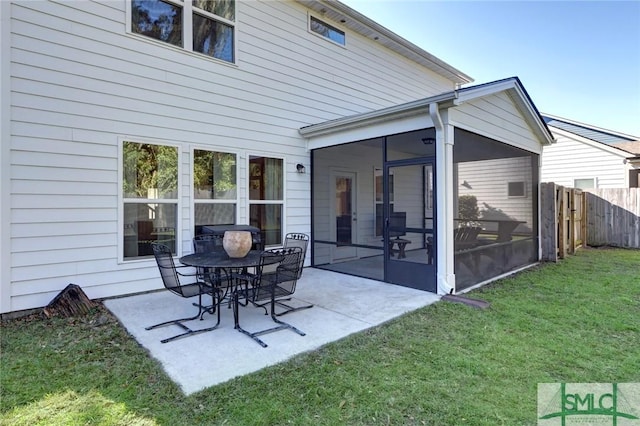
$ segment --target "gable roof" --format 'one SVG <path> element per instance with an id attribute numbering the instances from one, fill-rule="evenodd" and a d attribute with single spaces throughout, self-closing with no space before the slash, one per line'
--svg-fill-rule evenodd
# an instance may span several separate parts
<path id="1" fill-rule="evenodd" d="M 405 39 L 360 13 L 337 0 L 295 0 L 317 13 L 319 18 L 324 17 L 369 39 L 415 62 L 460 85 L 473 82 L 472 78 L 445 62 Z"/>
<path id="2" fill-rule="evenodd" d="M 639 139 L 638 137 L 625 134 L 611 130 L 605 129 L 571 120 L 547 114 L 542 114 L 543 119 L 548 125 L 591 140 L 609 145 L 616 145 L 620 143 L 633 142 Z"/>
<path id="3" fill-rule="evenodd" d="M 517 76 L 496 81 L 463 88 L 422 99 L 381 109 L 336 119 L 303 127 L 298 131 L 302 136 L 312 137 L 364 126 L 368 124 L 383 120 L 391 120 L 425 113 L 429 108 L 430 104 L 437 103 L 442 106 L 452 107 L 474 99 L 504 91 L 508 92 L 537 136 L 550 145 L 555 139 Z"/>

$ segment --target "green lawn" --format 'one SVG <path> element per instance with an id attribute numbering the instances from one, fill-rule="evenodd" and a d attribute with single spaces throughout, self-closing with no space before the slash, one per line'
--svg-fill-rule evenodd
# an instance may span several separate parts
<path id="1" fill-rule="evenodd" d="M 6 321 L 1 325 L 1 425 L 281 425 L 285 424 L 414 425 L 501 425 L 536 424 L 536 394 L 538 382 L 640 382 L 640 251 L 605 249 L 586 249 L 558 264 L 545 264 L 472 292 L 470 296 L 491 302 L 490 309 L 482 310 L 443 301 L 289 361 L 185 397 L 166 374 L 102 307 L 88 318 L 43 320 L 39 318 Z"/>

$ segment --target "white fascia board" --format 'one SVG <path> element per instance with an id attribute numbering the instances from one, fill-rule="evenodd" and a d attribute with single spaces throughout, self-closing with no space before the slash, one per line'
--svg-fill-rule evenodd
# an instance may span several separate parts
<path id="1" fill-rule="evenodd" d="M 433 124 L 427 111 L 423 111 L 423 113 L 400 118 L 396 117 L 392 120 L 381 120 L 340 130 L 336 132 L 326 133 L 307 140 L 307 149 L 310 150 L 370 139 L 432 127 Z"/>
<path id="2" fill-rule="evenodd" d="M 468 101 L 506 91 L 519 108 L 525 119 L 542 142 L 543 145 L 550 145 L 555 142 L 553 136 L 548 129 L 534 105 L 530 101 L 528 96 L 516 78 L 511 78 L 473 87 L 461 89 L 454 102 L 456 106 Z"/>
<path id="3" fill-rule="evenodd" d="M 579 142 L 601 150 L 620 157 L 621 158 L 627 158 L 631 155 L 629 152 L 619 149 L 614 146 L 592 140 L 588 138 L 583 137 L 571 132 L 566 131 L 553 126 L 554 125 L 548 125 L 551 131 L 559 135 Z"/>

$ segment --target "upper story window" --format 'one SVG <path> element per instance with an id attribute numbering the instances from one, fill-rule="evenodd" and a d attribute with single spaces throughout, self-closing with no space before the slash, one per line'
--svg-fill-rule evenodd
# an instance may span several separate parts
<path id="1" fill-rule="evenodd" d="M 326 38 L 334 42 L 343 46 L 345 45 L 345 32 L 338 29 L 310 15 L 309 27 L 310 31 Z"/>
<path id="2" fill-rule="evenodd" d="M 234 62 L 235 0 L 187 0 L 183 1 L 169 0 L 131 0 L 131 31 L 154 39 L 229 62 Z"/>

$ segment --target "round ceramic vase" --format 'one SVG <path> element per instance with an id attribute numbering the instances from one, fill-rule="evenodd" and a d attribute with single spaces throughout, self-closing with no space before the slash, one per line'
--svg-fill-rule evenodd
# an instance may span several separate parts
<path id="1" fill-rule="evenodd" d="M 241 258 L 247 255 L 251 248 L 252 244 L 252 236 L 250 231 L 225 231 L 223 239 L 223 248 L 230 258 Z"/>

